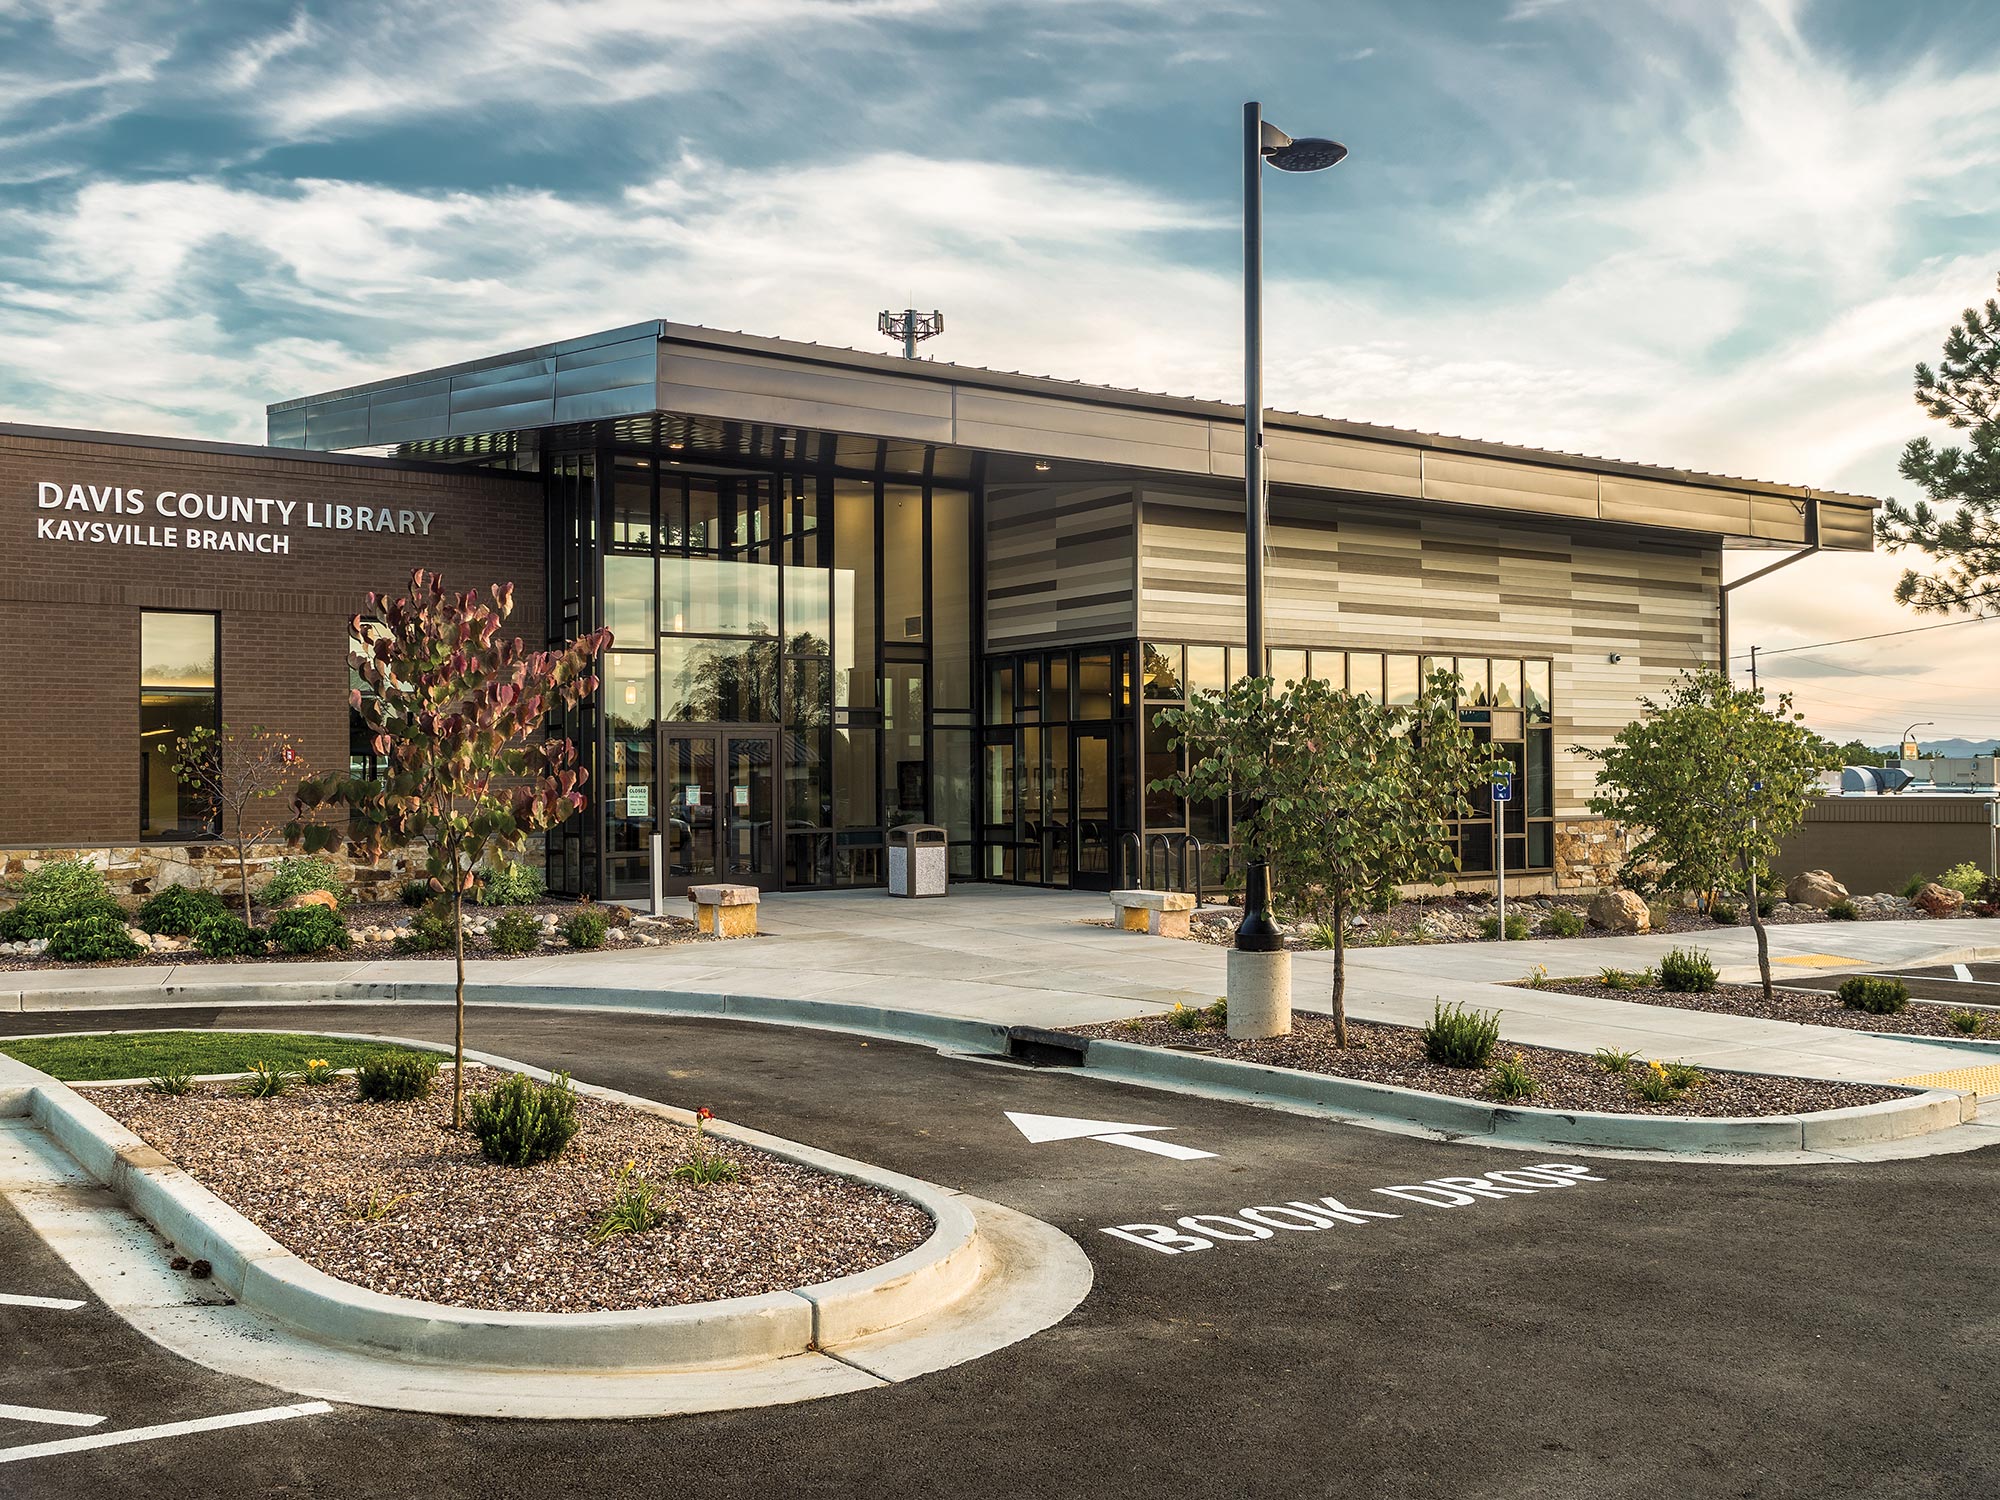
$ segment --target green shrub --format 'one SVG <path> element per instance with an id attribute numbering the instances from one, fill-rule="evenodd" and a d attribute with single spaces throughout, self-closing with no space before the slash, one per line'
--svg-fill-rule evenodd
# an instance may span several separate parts
<path id="1" fill-rule="evenodd" d="M 1857 975 L 1842 982 L 1836 993 L 1844 1007 L 1872 1014 L 1884 1015 L 1898 1013 L 1908 1007 L 1909 995 L 1906 984 L 1900 979 L 1885 976 Z"/>
<path id="2" fill-rule="evenodd" d="M 488 932 L 489 940 L 495 951 L 505 954 L 519 954 L 533 951 L 539 946 L 541 933 L 539 924 L 531 914 L 520 911 L 509 911 L 494 921 Z"/>
<path id="3" fill-rule="evenodd" d="M 352 941 L 345 923 L 338 913 L 322 906 L 315 905 L 279 911 L 268 924 L 268 939 L 283 952 L 294 954 L 313 954 L 335 949 L 346 950 Z"/>
<path id="4" fill-rule="evenodd" d="M 1669 951 L 1660 962 L 1658 972 L 1660 986 L 1667 991 L 1677 993 L 1708 993 L 1714 991 L 1717 981 L 1717 971 L 1705 952 L 1692 947 L 1684 950 L 1677 948 Z"/>
<path id="5" fill-rule="evenodd" d="M 541 870 L 532 865 L 508 862 L 484 873 L 478 887 L 477 900 L 480 905 L 492 907 L 531 905 L 540 900 L 545 890 L 545 880 Z"/>
<path id="6" fill-rule="evenodd" d="M 422 908 L 429 903 L 433 894 L 429 880 L 425 878 L 406 881 L 399 887 L 399 899 L 402 905 L 412 908 Z"/>
<path id="7" fill-rule="evenodd" d="M 1527 1067 L 1521 1054 L 1517 1052 L 1513 1058 L 1504 1060 L 1497 1064 L 1487 1089 L 1491 1096 L 1501 1101 L 1515 1101 L 1531 1097 L 1540 1087 Z"/>
<path id="8" fill-rule="evenodd" d="M 297 1073 L 260 1061 L 253 1064 L 251 1072 L 238 1086 L 238 1092 L 250 1098 L 269 1098 L 281 1095 L 300 1078 Z"/>
<path id="9" fill-rule="evenodd" d="M 401 953 L 435 953 L 452 951 L 455 945 L 455 929 L 449 910 L 431 906 L 419 912 L 413 919 L 408 929 L 397 934 L 393 941 L 394 948 Z"/>
<path id="10" fill-rule="evenodd" d="M 1912 899 L 1929 880 L 1923 873 L 1913 873 L 1899 889 L 1898 894 L 1905 899 Z"/>
<path id="11" fill-rule="evenodd" d="M 102 871 L 84 859 L 66 857 L 46 861 L 23 878 L 16 908 L 21 920 L 35 929 L 24 934 L 29 937 L 49 937 L 56 925 L 76 917 L 99 914 L 117 906 Z"/>
<path id="12" fill-rule="evenodd" d="M 99 912 L 66 921 L 56 926 L 49 936 L 46 957 L 64 962 L 92 962 L 133 958 L 146 951 L 131 935 L 122 917 Z"/>
<path id="13" fill-rule="evenodd" d="M 1644 1068 L 1634 1070 L 1630 1077 L 1630 1085 L 1635 1096 L 1647 1102 L 1658 1103 L 1674 1102 L 1682 1097 L 1685 1090 L 1673 1083 L 1671 1075 L 1665 1065 L 1655 1060 Z"/>
<path id="14" fill-rule="evenodd" d="M 1595 1050 L 1594 1058 L 1606 1073 L 1623 1074 L 1628 1073 L 1639 1055 L 1636 1051 L 1604 1046 Z"/>
<path id="15" fill-rule="evenodd" d="M 1558 907 L 1551 910 L 1543 917 L 1540 927 L 1544 934 L 1561 938 L 1573 938 L 1582 935 L 1587 925 L 1583 914 L 1566 907 Z"/>
<path id="16" fill-rule="evenodd" d="M 601 949 L 605 944 L 609 928 L 608 918 L 600 911 L 586 907 L 573 913 L 558 926 L 561 935 L 571 948 L 582 950 Z"/>
<path id="17" fill-rule="evenodd" d="M 1978 1013 L 1968 1010 L 1961 1009 L 1951 1011 L 1947 1017 L 1947 1021 L 1955 1031 L 1967 1035 L 1977 1035 L 1983 1028 L 1983 1019 Z"/>
<path id="18" fill-rule="evenodd" d="M 1733 925 L 1738 921 L 1739 915 L 1738 909 L 1733 904 L 1719 901 L 1712 901 L 1709 908 L 1710 919 L 1720 925 Z"/>
<path id="19" fill-rule="evenodd" d="M 1227 1029 L 1227 996 L 1219 996 L 1204 1010 L 1208 1024 L 1220 1029 Z"/>
<path id="20" fill-rule="evenodd" d="M 1518 914 L 1510 913 L 1505 919 L 1505 934 L 1508 941 L 1524 941 L 1530 934 L 1527 920 Z M 1479 926 L 1482 938 L 1497 939 L 1502 932 L 1502 920 L 1495 914 L 1481 919 Z"/>
<path id="21" fill-rule="evenodd" d="M 1967 861 L 1953 866 L 1936 877 L 1936 883 L 1957 892 L 1968 900 L 1979 897 L 1988 876 L 1974 863 Z"/>
<path id="22" fill-rule="evenodd" d="M 356 1081 L 359 1098 L 365 1102 L 410 1102 L 427 1098 L 435 1085 L 439 1068 L 437 1055 L 425 1052 L 398 1051 L 372 1053 L 362 1059 L 356 1070 Z"/>
<path id="23" fill-rule="evenodd" d="M 1486 1012 L 1469 1009 L 1459 1004 L 1445 1005 L 1440 1001 L 1435 1004 L 1432 1021 L 1423 1029 L 1422 1038 L 1426 1057 L 1432 1062 L 1451 1067 L 1470 1068 L 1487 1066 L 1499 1037 L 1498 1011 Z"/>
<path id="24" fill-rule="evenodd" d="M 660 1189 L 646 1178 L 635 1173 L 634 1164 L 628 1161 L 614 1184 L 614 1196 L 611 1204 L 590 1235 L 592 1244 L 601 1243 L 615 1235 L 644 1233 L 669 1221 L 672 1215 L 660 1196 Z"/>
<path id="25" fill-rule="evenodd" d="M 325 891 L 345 905 L 349 895 L 338 877 L 335 867 L 330 860 L 316 856 L 297 855 L 284 857 L 260 892 L 260 900 L 267 906 L 279 905 L 309 891 Z"/>
<path id="26" fill-rule="evenodd" d="M 205 956 L 217 958 L 262 954 L 267 947 L 265 935 L 235 914 L 225 911 L 205 918 L 197 926 L 193 935 L 193 943 L 196 950 Z"/>
<path id="27" fill-rule="evenodd" d="M 1331 924 L 1320 923 L 1315 925 L 1307 940 L 1312 948 L 1320 950 L 1331 950 L 1336 946 L 1337 940 L 1336 930 Z"/>
<path id="28" fill-rule="evenodd" d="M 1677 1090 L 1686 1091 L 1699 1087 L 1707 1081 L 1706 1076 L 1699 1068 L 1685 1061 L 1675 1061 L 1664 1064 L 1664 1070 L 1670 1085 Z"/>
<path id="29" fill-rule="evenodd" d="M 517 1073 L 486 1092 L 472 1095 L 469 1102 L 470 1124 L 485 1159 L 500 1165 L 527 1166 L 554 1159 L 577 1133 L 576 1100 L 567 1074 L 557 1073 L 551 1083 L 543 1084 Z"/>
<path id="30" fill-rule="evenodd" d="M 1760 893 L 1756 903 L 1757 913 L 1760 918 L 1769 918 L 1775 911 L 1777 903 L 1777 898 L 1767 893 Z"/>
<path id="31" fill-rule="evenodd" d="M 1653 987 L 1658 981 L 1658 974 L 1652 967 L 1636 971 L 1626 971 L 1615 968 L 1604 968 L 1599 970 L 1598 983 L 1604 988 L 1616 991 L 1627 991 Z"/>
<path id="32" fill-rule="evenodd" d="M 194 1074 L 184 1070 L 174 1070 L 147 1079 L 146 1087 L 150 1092 L 168 1096 L 184 1096 L 192 1092 L 194 1087 Z"/>
<path id="33" fill-rule="evenodd" d="M 1828 919 L 1840 921 L 1854 921 L 1859 919 L 1859 910 L 1851 900 L 1842 897 L 1831 903 L 1827 909 Z"/>
<path id="34" fill-rule="evenodd" d="M 191 937 L 204 919 L 226 913 L 228 908 L 219 896 L 212 892 L 177 886 L 170 886 L 148 897 L 139 908 L 136 924 L 149 933 L 180 937 Z"/>
<path id="35" fill-rule="evenodd" d="M 1180 1002 L 1175 1002 L 1173 1009 L 1167 1014 L 1166 1018 L 1170 1025 L 1178 1029 L 1192 1031 L 1203 1027 L 1206 1010 L 1188 1006 Z"/>

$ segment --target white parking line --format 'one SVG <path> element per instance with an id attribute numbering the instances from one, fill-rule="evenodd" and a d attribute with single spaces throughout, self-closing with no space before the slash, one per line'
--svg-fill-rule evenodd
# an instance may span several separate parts
<path id="1" fill-rule="evenodd" d="M 55 1440 L 0 1449 L 0 1465 L 41 1457 L 141 1442 L 185 1434 L 279 1421 L 329 1412 L 333 1408 L 325 1401 L 310 1401 L 300 1403 L 140 1428 Z"/>
<path id="2" fill-rule="evenodd" d="M 0 1418 L 67 1426 L 86 1427 L 98 1425 L 106 1420 L 105 1416 L 55 1409 L 49 1409 L 0 1403 Z"/>
<path id="3" fill-rule="evenodd" d="M 56 1310 L 75 1310 L 86 1305 L 80 1300 L 17 1294 L 0 1293 L 0 1305 L 28 1307 Z"/>
<path id="4" fill-rule="evenodd" d="M 1962 962 L 1953 965 L 1954 973 L 1959 980 L 1970 982 L 1972 977 L 1968 966 Z"/>

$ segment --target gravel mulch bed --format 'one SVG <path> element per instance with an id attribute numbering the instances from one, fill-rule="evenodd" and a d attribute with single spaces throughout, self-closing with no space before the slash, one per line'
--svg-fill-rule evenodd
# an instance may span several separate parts
<path id="1" fill-rule="evenodd" d="M 188 947 L 142 953 L 132 958 L 83 963 L 57 961 L 43 954 L 0 954 L 0 972 L 55 969 L 98 969 L 190 964 L 231 964 L 365 961 L 451 958 L 451 953 L 404 953 L 391 940 L 373 941 L 357 939 L 347 949 L 318 954 L 296 955 L 273 949 L 265 954 L 212 957 Z M 645 917 L 625 929 L 613 928 L 602 951 L 612 952 L 644 946 L 663 946 L 723 940 L 700 932 L 691 917 Z M 416 913 L 397 902 L 353 906 L 341 912 L 351 931 L 407 923 Z M 466 958 L 487 961 L 545 958 L 577 952 L 560 940 L 520 954 L 499 953 L 485 937 L 466 932 Z M 494 918 L 508 910 L 523 911 L 538 920 L 548 915 L 567 916 L 578 910 L 575 902 L 543 902 L 535 905 L 506 908 L 467 907 L 466 920 Z M 652 942 L 641 944 L 620 932 L 644 932 Z M 258 925 L 266 925 L 274 912 L 258 911 Z"/>
<path id="2" fill-rule="evenodd" d="M 801 1287 L 878 1266 L 923 1244 L 933 1224 L 925 1210 L 893 1195 L 709 1136 L 706 1150 L 739 1164 L 738 1180 L 696 1187 L 669 1176 L 694 1155 L 695 1131 L 671 1121 L 590 1097 L 579 1100 L 580 1131 L 556 1161 L 525 1169 L 487 1164 L 471 1134 L 451 1131 L 448 1069 L 431 1099 L 407 1104 L 362 1104 L 350 1078 L 254 1100 L 213 1084 L 176 1098 L 133 1087 L 88 1089 L 87 1097 L 317 1269 L 376 1292 L 478 1309 L 569 1312 L 663 1307 Z M 661 1190 L 669 1222 L 648 1232 L 590 1243 L 590 1234 L 614 1197 L 616 1179 L 627 1162 Z M 378 1205 L 400 1199 L 385 1218 L 364 1220 L 371 1198 Z M 467 1081 L 474 1088 L 500 1075 L 488 1073 Z"/>
<path id="3" fill-rule="evenodd" d="M 1847 1008 L 1832 993 L 1775 988 L 1770 1002 L 1765 1001 L 1759 986 L 1722 984 L 1710 993 L 1679 993 L 1654 987 L 1626 990 L 1612 990 L 1592 980 L 1549 980 L 1531 987 L 1593 998 L 1747 1016 L 1866 1031 L 1963 1040 L 1967 1036 L 1949 1024 L 1948 1017 L 1954 1007 L 1914 1000 L 1900 1013 L 1880 1015 Z M 1982 1016 L 1981 1037 L 2000 1038 L 2000 1016 Z"/>
<path id="4" fill-rule="evenodd" d="M 1429 1062 L 1417 1028 L 1349 1021 L 1350 1048 L 1336 1046 L 1332 1018 L 1312 1012 L 1295 1012 L 1290 1036 L 1254 1041 L 1232 1041 L 1221 1030 L 1186 1031 L 1159 1017 L 1070 1028 L 1075 1034 L 1112 1041 L 1176 1047 L 1233 1059 L 1467 1098 L 1489 1098 L 1492 1068 L 1458 1069 Z M 1530 1099 L 1514 1102 L 1517 1107 L 1656 1115 L 1741 1117 L 1819 1111 L 1873 1103 L 1902 1096 L 1909 1091 L 1875 1085 L 1707 1071 L 1707 1081 L 1672 1103 L 1649 1103 L 1633 1094 L 1627 1076 L 1607 1072 L 1592 1058 L 1575 1053 L 1516 1044 L 1502 1039 L 1494 1054 L 1495 1061 L 1519 1056 L 1540 1087 Z"/>

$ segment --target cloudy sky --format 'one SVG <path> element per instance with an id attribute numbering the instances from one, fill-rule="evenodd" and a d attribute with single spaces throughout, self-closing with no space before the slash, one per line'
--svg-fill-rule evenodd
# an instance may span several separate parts
<path id="1" fill-rule="evenodd" d="M 1336 173 L 1269 183 L 1268 389 L 1273 406 L 1873 494 L 1905 494 L 1896 452 L 1928 425 L 1910 398 L 1910 369 L 2000 274 L 2000 7 L 1989 0 L 686 0 L 176 0 L 0 0 L 0 419 L 260 441 L 264 401 L 654 316 L 871 348 L 880 307 L 943 307 L 950 331 L 932 350 L 964 362 L 1227 399 L 1237 387 L 1238 131 L 1243 98 L 1295 133 L 1337 135 L 1353 154 Z M 1770 658 L 1764 680 L 1792 688 L 1825 732 L 1887 741 L 1915 718 L 1978 737 L 2000 734 L 2000 624 L 1967 624 Z M 1924 625 L 1891 602 L 1895 560 L 1820 557 L 1736 595 L 1735 646 L 1781 650 Z"/>

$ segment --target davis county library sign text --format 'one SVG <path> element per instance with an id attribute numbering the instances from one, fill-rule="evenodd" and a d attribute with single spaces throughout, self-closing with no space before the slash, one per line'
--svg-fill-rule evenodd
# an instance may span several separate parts
<path id="1" fill-rule="evenodd" d="M 36 486 L 37 539 L 92 545 L 156 547 L 288 555 L 293 530 L 429 536 L 435 511 L 216 494 L 181 490 L 74 483 L 68 485 L 44 480 Z"/>

